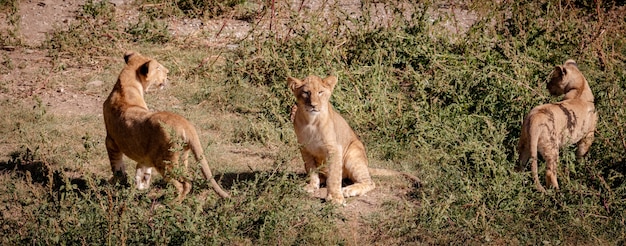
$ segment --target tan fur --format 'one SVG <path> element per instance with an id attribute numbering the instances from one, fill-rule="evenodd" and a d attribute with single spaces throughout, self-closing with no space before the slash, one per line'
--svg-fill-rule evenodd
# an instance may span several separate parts
<path id="1" fill-rule="evenodd" d="M 137 53 L 129 52 L 124 57 L 127 64 L 120 73 L 118 80 L 103 106 L 103 113 L 107 133 L 106 146 L 112 170 L 114 175 L 110 182 L 126 181 L 127 177 L 123 160 L 124 155 L 137 162 L 136 184 L 138 189 L 147 189 L 150 184 L 152 166 L 177 188 L 178 194 L 177 201 L 181 201 L 191 191 L 191 183 L 184 177 L 187 167 L 187 159 L 190 149 L 200 163 L 204 177 L 211 182 L 213 189 L 222 197 L 229 197 L 229 194 L 222 190 L 213 177 L 194 126 L 182 116 L 169 112 L 150 112 L 144 100 L 144 93 L 153 84 L 162 88 L 166 83 L 168 70 L 156 61 L 143 56 Z M 172 170 L 179 164 L 178 160 L 182 151 L 183 175 L 178 175 Z"/>
<path id="2" fill-rule="evenodd" d="M 539 180 L 537 168 L 537 152 L 541 154 L 546 162 L 546 184 L 559 190 L 557 179 L 557 167 L 560 148 L 574 144 L 578 145 L 576 155 L 578 159 L 586 155 L 593 141 L 596 127 L 597 115 L 594 105 L 594 97 L 587 81 L 578 68 L 574 60 L 567 60 L 564 65 L 555 67 L 546 89 L 554 96 L 565 95 L 560 102 L 537 106 L 525 117 L 520 138 L 518 145 L 519 161 L 520 166 L 524 166 L 531 159 L 531 168 L 535 184 L 539 191 L 546 192 Z"/>
<path id="3" fill-rule="evenodd" d="M 316 76 L 310 76 L 302 80 L 290 77 L 288 79 L 288 86 L 296 97 L 296 106 L 292 107 L 291 116 L 303 159 L 305 163 L 305 169 L 309 176 L 309 182 L 305 187 L 308 193 L 319 189 L 321 183 L 326 182 L 328 194 L 325 200 L 340 204 L 345 204 L 345 197 L 362 195 L 374 189 L 375 185 L 371 178 L 364 145 L 358 138 L 344 118 L 335 111 L 329 101 L 337 81 L 336 77 L 332 76 L 322 79 Z M 375 169 L 382 175 L 404 175 L 419 182 L 415 176 L 385 169 Z M 344 177 L 351 180 L 353 184 L 342 189 L 341 182 Z"/>

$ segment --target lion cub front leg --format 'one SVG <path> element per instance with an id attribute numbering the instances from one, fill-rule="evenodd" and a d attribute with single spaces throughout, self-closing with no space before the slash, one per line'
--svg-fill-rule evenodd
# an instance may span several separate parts
<path id="1" fill-rule="evenodd" d="M 123 153 L 119 149 L 117 145 L 110 136 L 107 135 L 105 141 L 108 157 L 110 161 L 111 171 L 112 169 L 113 177 L 108 182 L 112 184 L 121 183 L 125 185 L 128 183 L 125 164 L 123 160 Z"/>
<path id="2" fill-rule="evenodd" d="M 307 152 L 303 149 L 301 149 L 301 153 L 304 161 L 305 163 L 305 169 L 308 176 L 309 181 L 307 185 L 304 186 L 305 191 L 309 193 L 313 193 L 320 188 L 320 180 L 318 168 L 318 165 L 314 157 Z"/>
<path id="3" fill-rule="evenodd" d="M 328 157 L 327 163 L 329 164 L 327 177 L 326 182 L 328 193 L 325 201 L 330 201 L 336 204 L 344 205 L 345 201 L 342 189 L 343 165 L 342 150 L 341 145 L 337 147 L 330 147 L 328 151 Z"/>

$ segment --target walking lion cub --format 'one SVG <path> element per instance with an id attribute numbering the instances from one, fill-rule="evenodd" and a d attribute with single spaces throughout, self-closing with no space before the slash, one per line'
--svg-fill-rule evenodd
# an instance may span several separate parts
<path id="1" fill-rule="evenodd" d="M 560 66 L 556 66 L 552 72 L 550 81 L 546 86 L 552 96 L 564 95 L 562 101 L 555 103 L 541 105 L 534 108 L 525 118 L 522 125 L 521 134 L 518 145 L 519 163 L 521 168 L 531 159 L 531 169 L 536 187 L 541 193 L 546 191 L 539 181 L 537 167 L 537 153 L 540 152 L 546 162 L 546 184 L 559 190 L 557 179 L 557 165 L 560 148 L 573 144 L 577 145 L 576 155 L 579 160 L 587 153 L 594 139 L 594 133 L 596 128 L 597 114 L 594 105 L 594 97 L 587 81 L 579 70 L 575 61 L 570 59 Z"/>
<path id="2" fill-rule="evenodd" d="M 135 182 L 138 189 L 147 189 L 150 185 L 151 172 L 153 167 L 177 188 L 178 194 L 176 201 L 182 201 L 191 190 L 191 183 L 184 177 L 187 166 L 187 159 L 190 149 L 201 166 L 202 172 L 205 178 L 210 181 L 213 189 L 222 197 L 229 197 L 229 194 L 222 190 L 214 179 L 206 159 L 203 154 L 203 149 L 193 125 L 182 116 L 169 112 L 153 112 L 149 110 L 144 100 L 144 93 L 154 84 L 161 88 L 166 84 L 168 70 L 155 60 L 145 57 L 138 53 L 128 52 L 124 57 L 126 65 L 121 72 L 115 86 L 103 105 L 103 114 L 107 134 L 106 139 L 106 147 L 113 175 L 111 182 L 126 181 L 127 177 L 125 164 L 122 159 L 124 155 L 137 162 Z M 182 151 L 183 175 L 177 174 L 172 170 L 179 164 L 178 160 Z"/>

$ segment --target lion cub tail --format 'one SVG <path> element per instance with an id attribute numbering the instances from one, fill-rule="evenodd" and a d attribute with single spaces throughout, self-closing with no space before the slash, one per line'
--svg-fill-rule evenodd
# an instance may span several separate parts
<path id="1" fill-rule="evenodd" d="M 393 170 L 388 169 L 376 168 L 368 168 L 371 176 L 402 176 L 410 180 L 415 185 L 419 187 L 422 184 L 421 180 L 417 177 L 409 173 L 405 172 L 401 172 Z"/>
<path id="2" fill-rule="evenodd" d="M 530 132 L 530 143 L 529 143 L 531 163 L 531 170 L 533 177 L 534 180 L 538 190 L 544 192 L 545 192 L 545 190 L 541 184 L 540 185 L 538 174 L 538 144 L 540 135 L 543 134 L 543 131 L 539 131 L 534 133 Z"/>
<path id="3" fill-rule="evenodd" d="M 197 161 L 201 163 L 201 167 L 203 175 L 204 175 L 205 179 L 209 180 L 213 189 L 220 197 L 224 198 L 228 198 L 231 196 L 225 191 L 224 191 L 214 178 L 212 172 L 204 155 L 201 143 L 196 134 L 196 137 L 192 137 L 189 142 L 189 145 Z"/>

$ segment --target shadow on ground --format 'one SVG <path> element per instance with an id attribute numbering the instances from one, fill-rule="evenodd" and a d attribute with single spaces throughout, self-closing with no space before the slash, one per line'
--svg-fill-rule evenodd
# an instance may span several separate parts
<path id="1" fill-rule="evenodd" d="M 60 170 L 54 170 L 51 168 L 54 164 L 37 158 L 35 152 L 27 148 L 26 150 L 20 151 L 15 151 L 10 154 L 11 158 L 10 160 L 0 162 L 0 172 L 13 172 L 25 178 L 29 183 L 42 185 L 49 188 L 53 191 L 58 191 L 70 184 L 73 190 L 79 191 L 83 191 L 87 189 L 88 185 L 86 180 L 82 178 L 72 178 L 66 177 Z"/>

